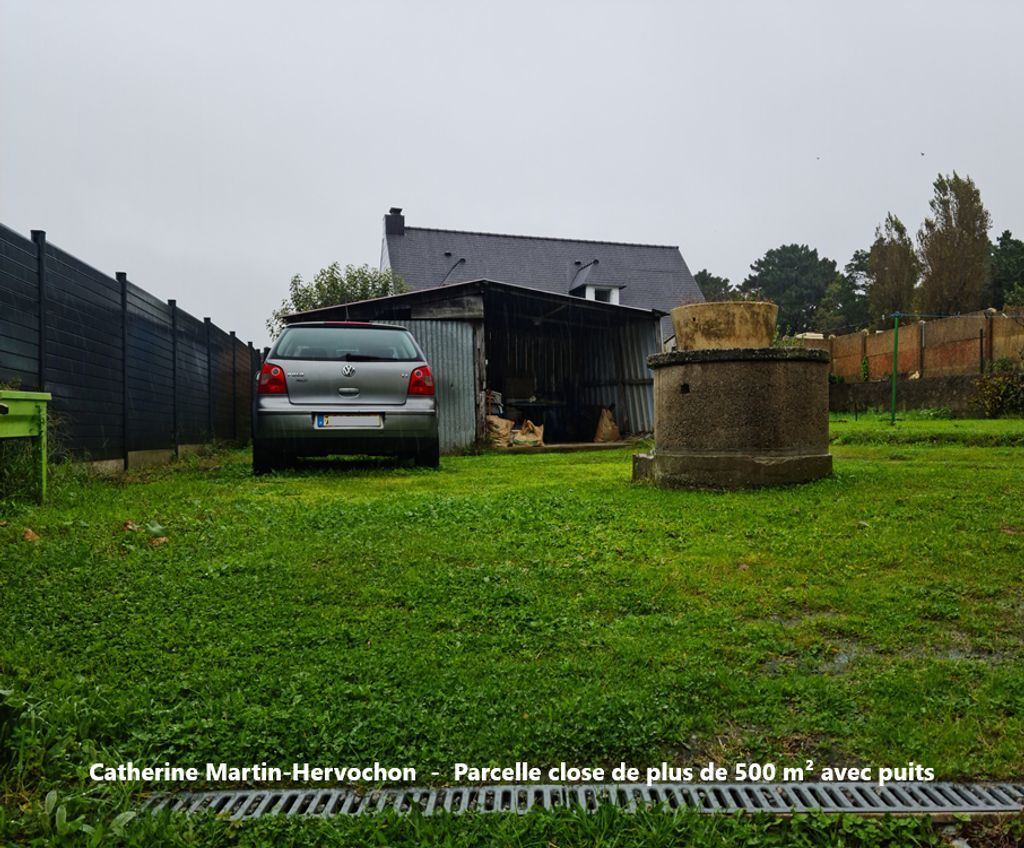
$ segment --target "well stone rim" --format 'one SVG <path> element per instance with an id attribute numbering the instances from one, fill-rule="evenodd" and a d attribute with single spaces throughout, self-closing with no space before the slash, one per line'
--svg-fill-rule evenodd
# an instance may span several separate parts
<path id="1" fill-rule="evenodd" d="M 702 349 L 661 353 L 648 356 L 647 363 L 649 368 L 654 369 L 672 366 L 718 362 L 803 362 L 826 363 L 831 362 L 828 350 L 818 349 L 773 348 L 734 348 L 732 349 Z"/>

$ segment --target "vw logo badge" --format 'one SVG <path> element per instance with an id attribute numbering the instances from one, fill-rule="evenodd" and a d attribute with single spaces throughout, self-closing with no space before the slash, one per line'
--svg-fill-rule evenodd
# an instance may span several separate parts
<path id="1" fill-rule="evenodd" d="M 351 377 L 355 372 L 355 368 L 350 365 L 345 365 L 342 370 L 343 375 L 346 377 Z"/>

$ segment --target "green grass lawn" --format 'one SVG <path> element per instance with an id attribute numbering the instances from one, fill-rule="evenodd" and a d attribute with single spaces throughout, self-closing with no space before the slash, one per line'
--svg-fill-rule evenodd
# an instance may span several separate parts
<path id="1" fill-rule="evenodd" d="M 830 434 L 833 445 L 870 444 L 955 444 L 980 447 L 1024 447 L 1024 419 L 1016 418 L 992 419 L 952 419 L 936 417 L 934 411 L 898 412 L 894 426 L 889 413 L 863 413 L 856 417 L 851 414 L 832 414 L 830 425 Z"/>
<path id="2" fill-rule="evenodd" d="M 205 762 L 413 766 L 424 783 L 450 783 L 453 763 L 606 766 L 754 762 L 790 765 L 926 766 L 940 779 L 1024 779 L 1024 469 L 1023 421 L 853 421 L 833 421 L 834 477 L 801 487 L 736 493 L 670 492 L 630 484 L 630 452 L 444 457 L 440 471 L 340 463 L 253 479 L 245 451 L 221 453 L 105 482 L 59 473 L 47 507 L 0 503 L 0 752 L 0 836 L 45 832 L 44 796 L 53 789 L 70 810 L 102 818 L 131 804 L 124 790 L 97 787 L 87 776 L 91 762 L 202 766 Z M 393 822 L 384 843 L 430 844 L 442 833 L 455 844 L 506 844 L 499 828 L 534 828 L 542 844 L 573 844 L 580 826 L 554 822 L 472 825 Z M 341 822 L 321 824 L 159 824 L 177 840 L 243 840 L 274 828 L 308 828 L 365 843 L 373 826 Z M 641 844 L 644 822 L 608 814 L 609 844 Z M 869 845 L 892 835 L 873 824 L 854 824 Z M 921 840 L 936 836 L 927 823 L 916 823 Z M 688 817 L 672 827 L 710 827 Z M 761 826 L 747 820 L 735 826 L 748 833 Z"/>

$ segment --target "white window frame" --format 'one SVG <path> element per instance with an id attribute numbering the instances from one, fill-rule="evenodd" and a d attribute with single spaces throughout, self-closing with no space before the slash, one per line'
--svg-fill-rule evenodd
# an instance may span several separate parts
<path id="1" fill-rule="evenodd" d="M 585 288 L 585 299 L 593 301 L 610 303 L 616 305 L 620 305 L 619 294 L 620 288 L 616 286 L 600 286 L 587 284 Z M 597 291 L 606 292 L 608 295 L 608 300 L 599 300 L 597 296 Z"/>

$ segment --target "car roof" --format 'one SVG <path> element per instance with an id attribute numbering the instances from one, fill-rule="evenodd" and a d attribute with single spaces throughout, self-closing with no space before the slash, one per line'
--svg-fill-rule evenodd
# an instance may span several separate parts
<path id="1" fill-rule="evenodd" d="M 406 327 L 398 325 L 355 321 L 311 321 L 307 322 L 298 322 L 286 324 L 284 330 L 300 327 L 310 327 L 314 328 L 333 327 L 350 327 L 355 328 L 408 331 Z"/>

